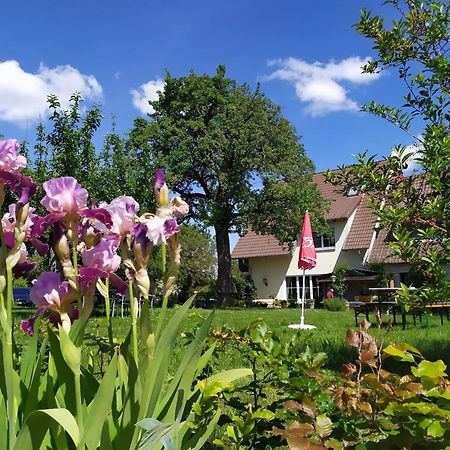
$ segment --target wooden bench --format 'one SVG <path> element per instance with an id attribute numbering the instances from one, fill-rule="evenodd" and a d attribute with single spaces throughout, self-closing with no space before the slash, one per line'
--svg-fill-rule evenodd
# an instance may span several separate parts
<path id="1" fill-rule="evenodd" d="M 414 325 L 416 325 L 416 320 L 418 317 L 421 323 L 422 321 L 422 315 L 425 313 L 429 313 L 438 312 L 440 316 L 441 325 L 445 324 L 444 323 L 444 313 L 448 321 L 450 321 L 450 302 L 437 302 L 430 304 L 426 305 L 420 308 L 413 308 L 409 311 L 413 317 Z M 403 327 L 405 328 L 406 321 Z"/>
<path id="2" fill-rule="evenodd" d="M 392 312 L 393 318 L 393 325 L 397 324 L 397 313 L 400 312 L 400 307 L 394 302 L 349 302 L 349 307 L 354 310 L 355 320 L 355 326 L 358 326 L 358 317 L 364 314 L 368 322 L 370 313 L 377 312 L 377 310 L 381 316 L 384 313 L 388 313 Z"/>

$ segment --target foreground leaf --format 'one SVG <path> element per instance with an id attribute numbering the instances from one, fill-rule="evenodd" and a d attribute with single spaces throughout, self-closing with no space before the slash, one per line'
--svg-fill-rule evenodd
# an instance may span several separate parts
<path id="1" fill-rule="evenodd" d="M 44 438 L 52 423 L 58 424 L 70 437 L 75 445 L 78 446 L 79 440 L 79 431 L 78 426 L 72 414 L 66 409 L 61 408 L 57 409 L 43 409 L 35 411 L 28 416 L 17 438 L 14 448 L 14 450 L 30 450 L 39 449 Z"/>

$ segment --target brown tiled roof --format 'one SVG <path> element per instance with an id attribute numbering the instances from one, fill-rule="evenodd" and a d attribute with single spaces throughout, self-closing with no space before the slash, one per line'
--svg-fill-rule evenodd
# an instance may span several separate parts
<path id="1" fill-rule="evenodd" d="M 336 187 L 325 182 L 325 178 L 324 173 L 321 172 L 313 175 L 313 181 L 324 198 L 331 201 L 329 212 L 324 216 L 328 220 L 332 220 L 347 219 L 357 207 L 361 200 L 362 195 L 357 195 L 349 197 L 345 196 L 341 193 L 336 191 Z"/>
<path id="2" fill-rule="evenodd" d="M 287 245 L 281 247 L 276 238 L 270 235 L 263 235 L 257 234 L 252 231 L 248 231 L 244 236 L 239 239 L 232 253 L 232 258 L 243 258 L 263 256 L 273 256 L 290 254 Z M 328 220 L 338 220 L 347 219 L 359 205 L 362 195 L 347 197 L 336 191 L 335 187 L 329 184 L 325 183 L 325 177 L 323 173 L 318 173 L 313 175 L 313 181 L 324 198 L 330 200 L 330 211 L 324 216 Z"/>
<path id="3" fill-rule="evenodd" d="M 249 230 L 244 236 L 239 239 L 232 253 L 232 258 L 244 258 L 266 256 L 271 256 L 286 255 L 290 253 L 287 245 L 283 246 L 280 245 L 276 238 L 270 235 L 261 235 Z"/>
<path id="4" fill-rule="evenodd" d="M 343 247 L 344 250 L 365 249 L 369 248 L 376 219 L 372 211 L 369 207 L 367 197 L 363 194 L 360 205 L 357 210 L 349 233 Z"/>
<path id="5" fill-rule="evenodd" d="M 382 229 L 379 233 L 376 239 L 369 257 L 369 262 L 394 263 L 405 263 L 402 259 L 397 256 L 392 256 L 392 251 L 389 245 L 389 241 L 392 239 L 386 229 Z"/>

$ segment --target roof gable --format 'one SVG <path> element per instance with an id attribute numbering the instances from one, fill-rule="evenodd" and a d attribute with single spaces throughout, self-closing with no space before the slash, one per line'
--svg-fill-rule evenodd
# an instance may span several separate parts
<path id="1" fill-rule="evenodd" d="M 290 253 L 287 245 L 280 245 L 275 236 L 258 234 L 249 229 L 244 236 L 239 239 L 232 253 L 232 258 L 242 258 L 270 256 L 286 255 Z M 325 176 L 323 172 L 313 174 L 313 180 L 322 196 L 326 199 L 330 201 L 330 210 L 326 213 L 325 218 L 329 221 L 344 220 L 349 218 L 361 202 L 363 195 L 356 195 L 348 197 L 337 191 L 333 185 L 325 182 Z M 370 232 L 369 234 L 369 243 L 370 241 Z"/>
<path id="2" fill-rule="evenodd" d="M 367 197 L 363 195 L 359 206 L 356 212 L 352 223 L 351 228 L 343 247 L 344 250 L 365 249 L 369 248 L 371 241 L 376 221 L 375 215 L 369 207 Z"/>
<path id="3" fill-rule="evenodd" d="M 323 172 L 313 174 L 313 180 L 322 196 L 326 199 L 330 201 L 330 210 L 325 215 L 326 221 L 348 219 L 361 202 L 362 195 L 346 196 L 336 190 L 336 187 L 330 184 L 325 182 L 325 176 Z"/>
<path id="4" fill-rule="evenodd" d="M 274 236 L 257 234 L 249 229 L 244 236 L 239 239 L 232 253 L 232 258 L 245 258 L 254 257 L 271 256 L 286 255 L 291 254 L 287 245 L 282 246 Z"/>

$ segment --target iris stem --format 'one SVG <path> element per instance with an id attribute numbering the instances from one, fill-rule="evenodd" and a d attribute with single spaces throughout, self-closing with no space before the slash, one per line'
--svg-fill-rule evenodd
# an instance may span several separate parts
<path id="1" fill-rule="evenodd" d="M 162 276 L 164 284 L 165 284 L 166 280 L 167 262 L 167 246 L 166 244 L 162 244 L 161 247 L 161 262 Z"/>
<path id="2" fill-rule="evenodd" d="M 159 316 L 157 328 L 155 334 L 155 338 L 156 342 L 158 341 L 165 319 L 167 311 L 168 300 L 168 296 L 166 292 L 167 274 L 167 245 L 162 243 L 161 250 L 161 264 L 163 283 L 163 297 L 160 318 Z"/>
<path id="3" fill-rule="evenodd" d="M 78 276 L 78 266 L 77 268 L 78 263 L 77 261 L 78 257 L 77 253 L 77 249 L 75 245 L 72 245 L 72 256 L 74 272 L 74 275 L 77 280 Z M 78 310 L 81 311 L 82 305 L 82 299 L 81 295 L 78 295 L 77 302 Z"/>
<path id="4" fill-rule="evenodd" d="M 7 277 L 6 279 L 7 289 L 7 303 L 6 307 L 7 309 L 8 323 L 11 329 L 12 329 L 12 322 L 13 324 L 12 315 L 13 295 L 13 278 L 12 269 L 7 269 L 6 273 Z"/>
<path id="5" fill-rule="evenodd" d="M 13 360 L 12 310 L 13 295 L 12 284 L 12 269 L 6 271 L 6 306 L 5 301 L 4 290 L 0 291 L 0 320 L 2 336 L 3 362 L 6 388 L 8 425 L 8 443 L 9 449 L 13 449 L 16 439 L 15 426 L 17 415 L 17 405 L 15 395 L 16 390 L 14 385 L 15 375 Z M 7 249 L 4 238 L 3 227 L 0 225 L 0 241 L 1 251 L 0 253 L 2 258 L 1 265 L 6 269 L 6 263 Z"/>
<path id="6" fill-rule="evenodd" d="M 133 284 L 131 280 L 129 280 L 129 298 L 130 304 L 132 335 L 132 350 L 136 365 L 138 368 L 138 355 L 137 334 L 137 312 L 136 301 L 133 292 Z"/>
<path id="7" fill-rule="evenodd" d="M 110 301 L 109 290 L 109 278 L 105 278 L 105 310 L 108 323 L 108 333 L 109 341 L 111 348 L 112 352 L 114 347 L 113 336 L 112 320 L 111 315 Z"/>
<path id="8" fill-rule="evenodd" d="M 148 349 L 147 343 L 147 339 L 152 330 L 151 331 L 150 312 L 149 298 L 148 294 L 143 296 L 143 300 L 140 319 L 141 337 L 142 340 Z"/>
<path id="9" fill-rule="evenodd" d="M 12 329 L 10 325 L 10 319 L 7 312 L 7 304 L 5 307 L 5 299 L 3 293 L 0 293 L 0 311 L 3 337 L 2 341 L 4 373 L 5 377 L 7 404 L 8 428 L 8 448 L 13 449 L 16 439 L 15 426 L 17 415 L 17 404 L 15 396 L 16 389 L 14 385 L 15 373 L 13 363 L 13 352 Z M 7 286 L 7 297 L 6 301 L 8 305 L 9 290 L 9 286 Z"/>

